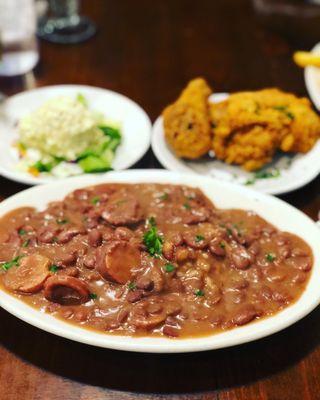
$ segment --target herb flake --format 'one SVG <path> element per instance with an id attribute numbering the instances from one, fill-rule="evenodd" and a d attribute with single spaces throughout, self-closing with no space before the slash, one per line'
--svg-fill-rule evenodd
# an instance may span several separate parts
<path id="1" fill-rule="evenodd" d="M 267 253 L 265 257 L 267 261 L 272 262 L 276 259 L 276 256 L 274 254 L 270 253 Z"/>
<path id="2" fill-rule="evenodd" d="M 169 273 L 174 271 L 175 270 L 175 266 L 173 264 L 169 263 L 168 263 L 166 264 L 165 265 L 165 271 Z"/>
<path id="3" fill-rule="evenodd" d="M 55 273 L 59 270 L 59 267 L 58 266 L 53 264 L 53 265 L 50 266 L 49 269 L 50 272 Z"/>
<path id="4" fill-rule="evenodd" d="M 143 242 L 147 248 L 148 251 L 150 255 L 155 257 L 161 255 L 162 251 L 163 238 L 158 234 L 158 228 L 157 230 L 155 219 L 152 217 L 148 220 L 149 228 L 144 234 L 143 237 Z"/>
<path id="5" fill-rule="evenodd" d="M 203 290 L 199 289 L 195 291 L 195 295 L 199 297 L 203 297 L 205 294 Z"/>
<path id="6" fill-rule="evenodd" d="M 23 256 L 19 255 L 21 256 L 16 256 L 15 258 L 10 261 L 6 262 L 2 264 L 2 269 L 6 271 L 8 271 L 11 267 L 15 266 L 19 266 L 20 262 L 20 260 Z"/>
<path id="7" fill-rule="evenodd" d="M 195 242 L 198 243 L 204 240 L 205 239 L 204 236 L 200 235 L 196 235 L 195 238 Z"/>

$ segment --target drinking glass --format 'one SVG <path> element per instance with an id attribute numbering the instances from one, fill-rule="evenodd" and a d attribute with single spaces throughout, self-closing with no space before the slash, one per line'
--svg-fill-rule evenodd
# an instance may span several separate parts
<path id="1" fill-rule="evenodd" d="M 94 35 L 96 31 L 96 27 L 92 21 L 88 17 L 79 15 L 79 11 L 80 7 L 79 0 L 49 0 L 49 5 L 47 14 L 41 18 L 38 24 L 38 29 L 37 33 L 39 37 L 54 43 L 71 44 L 82 42 L 88 39 Z"/>
<path id="2" fill-rule="evenodd" d="M 13 76 L 26 74 L 32 70 L 38 62 L 39 58 L 37 43 L 35 35 L 36 27 L 36 14 L 33 0 L 0 0 L 0 76 L 8 77 Z"/>

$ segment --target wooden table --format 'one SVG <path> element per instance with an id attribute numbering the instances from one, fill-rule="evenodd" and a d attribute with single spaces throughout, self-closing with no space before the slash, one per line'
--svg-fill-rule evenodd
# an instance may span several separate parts
<path id="1" fill-rule="evenodd" d="M 118 1 L 88 0 L 84 2 L 84 12 L 95 20 L 99 29 L 97 36 L 81 45 L 63 46 L 40 42 L 41 62 L 35 73 L 37 86 L 66 83 L 95 85 L 121 92 L 140 103 L 154 120 L 168 102 L 172 101 L 188 80 L 199 75 L 205 76 L 216 91 L 231 91 L 276 86 L 302 95 L 306 95 L 302 72 L 291 61 L 292 50 L 300 46 L 311 46 L 310 38 L 287 38 L 262 26 L 248 0 L 124 0 Z M 320 309 L 318 308 L 301 322 L 271 337 L 248 344 L 224 350 L 182 355 L 158 355 L 138 354 L 104 350 L 72 342 L 49 334 L 32 327 L 1 310 L 0 349 L 0 399 L 9 400 L 72 400 L 129 399 L 134 398 L 157 399 L 237 399 L 248 400 L 267 399 L 282 400 L 320 399 Z M 319 178 L 306 187 L 282 198 L 315 218 L 320 207 Z M 0 196 L 6 197 L 23 189 L 23 186 L 0 178 Z M 20 79 L 0 82 L 1 90 L 9 94 L 22 90 L 26 82 Z M 151 150 L 136 167 L 159 167 Z M 33 85 L 29 78 L 27 84 Z"/>

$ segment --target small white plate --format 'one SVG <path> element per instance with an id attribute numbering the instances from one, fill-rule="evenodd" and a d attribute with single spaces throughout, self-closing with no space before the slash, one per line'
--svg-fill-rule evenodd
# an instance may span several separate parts
<path id="1" fill-rule="evenodd" d="M 320 139 L 307 154 L 286 155 L 282 154 L 276 155 L 271 163 L 266 166 L 265 170 L 279 170 L 280 174 L 277 178 L 262 179 L 258 179 L 249 187 L 265 193 L 277 195 L 292 191 L 305 185 L 314 179 L 320 172 Z M 153 125 L 153 132 L 151 142 L 153 151 L 161 164 L 169 170 L 183 172 L 191 172 L 216 178 L 223 181 L 233 182 L 244 186 L 247 181 L 252 179 L 253 174 L 245 171 L 239 167 L 228 164 L 209 156 L 195 161 L 187 160 L 178 158 L 170 148 L 165 140 L 162 117 L 160 115 Z M 210 97 L 210 101 L 215 102 L 219 102 L 224 100 L 228 97 L 228 93 L 215 93 Z"/>
<path id="2" fill-rule="evenodd" d="M 88 102 L 90 109 L 101 112 L 106 118 L 121 124 L 122 138 L 122 143 L 117 149 L 112 166 L 114 170 L 121 170 L 129 168 L 137 162 L 146 152 L 150 146 L 151 130 L 151 121 L 143 109 L 130 99 L 120 94 L 105 89 L 81 85 L 58 85 L 39 88 L 21 93 L 8 98 L 0 107 L 0 174 L 10 179 L 30 185 L 48 183 L 61 178 L 53 177 L 34 177 L 27 173 L 21 172 L 16 170 L 16 166 L 18 162 L 18 155 L 16 150 L 12 147 L 12 143 L 17 140 L 18 134 L 16 126 L 21 117 L 25 116 L 39 107 L 46 101 L 57 96 L 65 96 L 74 97 L 80 93 L 84 95 Z"/>
<path id="3" fill-rule="evenodd" d="M 305 68 L 305 81 L 308 92 L 310 97 L 314 104 L 316 108 L 320 111 L 320 68 L 319 68 L 311 66 Z M 311 51 L 314 53 L 316 53 L 320 54 L 320 43 L 318 43 Z"/>
<path id="4" fill-rule="evenodd" d="M 301 297 L 294 303 L 273 316 L 230 330 L 209 336 L 184 339 L 173 339 L 158 337 L 139 337 L 121 336 L 87 330 L 81 327 L 63 321 L 37 310 L 4 291 L 0 289 L 0 306 L 20 319 L 48 332 L 76 341 L 100 347 L 137 352 L 166 353 L 192 352 L 222 348 L 252 341 L 275 333 L 291 325 L 311 312 L 320 302 L 319 278 L 320 274 L 320 239 L 319 230 L 315 223 L 303 213 L 275 197 L 266 195 L 240 186 L 193 174 L 183 174 L 160 170 L 129 170 L 118 173 L 112 172 L 107 175 L 98 177 L 82 176 L 59 181 L 46 185 L 37 186 L 21 192 L 0 203 L 0 217 L 18 207 L 29 206 L 42 209 L 51 201 L 60 200 L 68 193 L 78 188 L 96 184 L 113 182 L 124 183 L 153 183 L 182 184 L 200 188 L 214 203 L 219 208 L 237 208 L 251 210 L 256 212 L 278 228 L 292 233 L 296 233 L 310 245 L 314 255 L 314 264 L 308 284 Z"/>

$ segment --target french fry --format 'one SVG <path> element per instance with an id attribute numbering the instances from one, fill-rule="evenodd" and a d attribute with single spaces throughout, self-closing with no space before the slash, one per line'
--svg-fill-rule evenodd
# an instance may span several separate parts
<path id="1" fill-rule="evenodd" d="M 294 62 L 299 66 L 303 68 L 309 66 L 311 66 L 320 67 L 320 54 L 316 54 L 311 52 L 299 51 L 298 51 L 294 53 L 293 58 Z"/>

